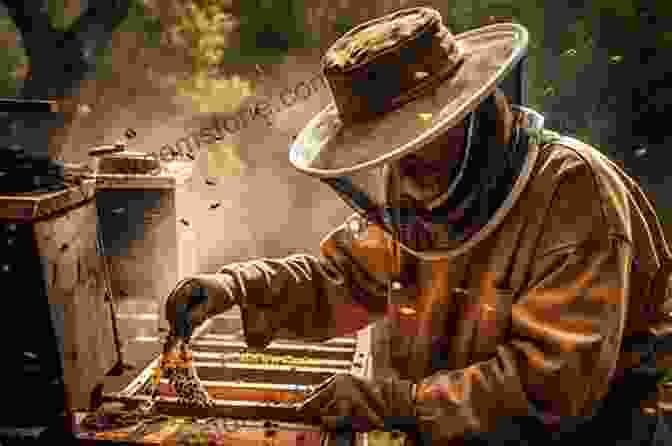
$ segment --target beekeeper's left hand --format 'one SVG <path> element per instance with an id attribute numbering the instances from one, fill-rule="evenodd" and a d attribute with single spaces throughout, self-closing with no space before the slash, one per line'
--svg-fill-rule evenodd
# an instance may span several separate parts
<path id="1" fill-rule="evenodd" d="M 328 380 L 303 402 L 299 410 L 307 416 L 319 416 L 328 430 L 351 429 L 358 432 L 366 432 L 374 430 L 386 430 L 399 429 L 393 426 L 414 422 L 414 408 L 411 382 L 389 378 L 388 379 L 368 380 L 349 374 L 338 374 Z"/>

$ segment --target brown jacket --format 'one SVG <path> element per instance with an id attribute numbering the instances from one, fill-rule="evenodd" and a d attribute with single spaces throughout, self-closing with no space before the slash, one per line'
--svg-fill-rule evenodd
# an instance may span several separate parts
<path id="1" fill-rule="evenodd" d="M 653 210 L 637 185 L 621 169 L 593 148 L 574 140 L 551 141 L 555 134 L 544 132 L 530 144 L 528 160 L 510 198 L 490 223 L 468 242 L 429 260 L 403 256 L 405 268 L 416 268 L 419 288 L 405 291 L 416 296 L 415 315 L 400 314 L 394 305 L 387 305 L 388 277 L 395 263 L 391 242 L 379 227 L 368 225 L 356 214 L 321 241 L 322 258 L 299 254 L 278 260 L 265 259 L 229 265 L 218 271 L 228 293 L 246 309 L 248 332 L 260 324 L 272 326 L 273 337 L 322 340 L 350 333 L 374 321 L 374 376 L 391 376 L 416 383 L 417 417 L 422 430 L 431 432 L 432 444 L 446 444 L 463 437 L 466 432 L 492 431 L 499 417 L 526 415 L 532 403 L 547 416 L 590 416 L 596 402 L 604 398 L 617 367 L 631 367 L 637 358 L 619 353 L 623 337 L 633 333 L 669 329 L 672 325 L 660 317 L 658 307 L 667 294 L 651 296 L 651 281 L 669 253 Z"/>

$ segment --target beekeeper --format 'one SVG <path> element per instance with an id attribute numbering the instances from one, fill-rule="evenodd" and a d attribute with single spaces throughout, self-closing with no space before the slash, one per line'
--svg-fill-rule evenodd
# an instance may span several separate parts
<path id="1" fill-rule="evenodd" d="M 599 151 L 581 142 L 543 129 L 543 116 L 532 110 L 511 103 L 498 86 L 527 52 L 529 32 L 520 24 L 500 23 L 453 35 L 433 8 L 411 8 L 359 25 L 335 42 L 323 56 L 323 71 L 334 101 L 311 120 L 290 146 L 290 161 L 299 170 L 328 184 L 357 212 L 321 242 L 321 256 L 300 255 L 230 264 L 213 273 L 182 279 L 167 301 L 166 312 L 174 336 L 187 337 L 203 320 L 240 305 L 247 345 L 262 349 L 275 338 L 321 340 L 349 334 L 374 322 L 373 379 L 369 381 L 339 374 L 305 407 L 306 413 L 319 414 L 330 428 L 349 418 L 355 429 L 409 429 L 409 440 L 432 445 L 507 439 L 518 445 L 537 438 L 584 439 L 588 428 L 605 444 L 652 442 L 658 419 L 644 415 L 638 405 L 656 391 L 650 356 L 627 352 L 628 339 L 641 339 L 650 347 L 671 326 L 660 307 L 667 295 L 670 252 L 653 209 L 636 183 Z M 188 331 L 178 333 L 177 314 L 187 307 Z"/>

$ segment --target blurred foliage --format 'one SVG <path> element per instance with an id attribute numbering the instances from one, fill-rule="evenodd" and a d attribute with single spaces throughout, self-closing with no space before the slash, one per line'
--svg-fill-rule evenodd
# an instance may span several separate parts
<path id="1" fill-rule="evenodd" d="M 159 19 L 151 15 L 142 0 L 132 0 L 128 15 L 115 31 L 120 32 L 136 32 L 143 33 L 145 37 L 145 45 L 148 47 L 156 47 L 160 44 L 162 29 Z M 51 23 L 56 28 L 62 30 L 66 29 L 77 19 L 78 15 L 66 15 L 65 0 L 47 0 L 47 8 Z"/>
<path id="2" fill-rule="evenodd" d="M 482 0 L 478 2 L 458 0 L 452 2 L 445 20 L 456 33 L 483 25 L 489 17 L 509 17 L 527 27 L 530 32 L 528 83 L 530 107 L 540 110 L 550 109 L 552 99 L 559 94 L 560 82 L 576 79 L 584 72 L 608 65 L 609 79 L 594 87 L 604 91 L 603 96 L 628 97 L 631 93 L 623 83 L 634 84 L 633 78 L 651 86 L 656 70 L 663 79 L 665 69 L 647 67 L 647 57 L 642 49 L 654 48 L 657 60 L 665 60 L 661 50 L 672 48 L 672 32 L 663 23 L 670 23 L 672 16 L 672 3 L 668 0 L 595 0 L 583 6 L 581 15 L 558 36 L 553 36 L 553 51 L 545 40 L 545 21 L 549 17 L 542 4 L 509 0 Z M 226 38 L 233 32 L 230 27 L 232 19 L 221 0 L 183 0 L 188 6 L 175 29 L 184 37 L 193 63 L 191 76 L 177 84 L 178 95 L 188 98 L 199 113 L 231 112 L 237 109 L 245 97 L 254 94 L 252 83 L 239 79 L 219 79 L 214 75 L 222 65 L 264 65 L 282 63 L 291 48 L 315 47 L 319 45 L 319 36 L 310 34 L 306 25 L 306 6 L 303 0 L 236 0 L 240 21 L 239 45 L 232 45 Z M 141 0 L 133 0 L 132 10 L 117 31 L 143 33 L 145 47 L 152 48 L 162 44 L 163 27 L 157 18 L 148 13 Z M 15 96 L 17 88 L 16 74 L 27 61 L 23 48 L 7 47 L 0 57 L 0 95 Z M 76 17 L 70 17 L 64 6 L 64 0 L 48 0 L 48 10 L 54 26 L 61 28 L 69 26 Z M 114 74 L 110 48 L 100 52 L 96 75 L 99 80 Z M 340 36 L 358 23 L 343 13 L 331 26 Z M 594 141 L 589 123 L 581 123 L 574 131 L 575 136 L 587 142 Z M 644 97 L 659 98 L 658 103 L 664 100 L 660 87 L 639 86 Z M 559 73 L 545 73 L 545 60 L 560 57 Z M 0 32 L 15 33 L 14 25 L 8 17 L 1 17 Z M 597 46 L 605 50 L 606 58 L 596 60 Z M 650 77 L 637 77 L 638 72 Z"/>
<path id="3" fill-rule="evenodd" d="M 662 207 L 657 207 L 656 212 L 660 220 L 661 224 L 668 225 L 672 225 L 672 207 L 660 208 Z"/>
<path id="4" fill-rule="evenodd" d="M 571 136 L 577 139 L 598 149 L 601 149 L 597 145 L 594 137 L 590 128 L 584 127 L 575 130 Z"/>
<path id="5" fill-rule="evenodd" d="M 231 17 L 225 10 L 222 4 L 216 0 L 199 0 L 188 5 L 186 14 L 182 15 L 174 30 L 182 35 L 188 43 L 188 48 L 192 63 L 192 76 L 177 82 L 177 92 L 179 96 L 188 99 L 195 111 L 201 113 L 232 112 L 238 109 L 245 98 L 253 94 L 252 83 L 235 76 L 229 79 L 224 79 L 213 75 L 225 60 L 225 54 L 224 50 L 229 43 L 227 37 L 231 21 Z"/>
<path id="6" fill-rule="evenodd" d="M 664 369 L 658 369 L 657 372 L 657 384 L 659 385 L 672 383 L 672 368 L 666 368 Z"/>
<path id="7" fill-rule="evenodd" d="M 27 67 L 28 59 L 24 49 L 20 44 L 14 45 L 9 44 L 4 46 L 3 50 L 0 54 L 0 96 L 5 97 L 14 97 L 18 96 L 20 85 L 18 73 L 22 67 Z M 16 36 L 18 31 L 15 26 L 13 21 L 9 16 L 4 16 L 0 18 L 0 32 L 7 40 L 11 36 Z"/>
<path id="8" fill-rule="evenodd" d="M 594 39 L 590 31 L 590 25 L 585 18 L 581 18 L 577 22 L 568 25 L 567 31 L 560 36 L 562 47 L 566 49 L 561 53 L 562 62 L 560 65 L 560 76 L 562 80 L 568 80 L 574 78 L 590 64 L 593 58 Z"/>
<path id="9" fill-rule="evenodd" d="M 595 104 L 580 104 L 589 109 L 603 101 L 619 100 L 609 111 L 609 119 L 625 124 L 632 120 L 639 120 L 641 128 L 622 126 L 622 134 L 631 133 L 634 140 L 639 132 L 646 141 L 655 131 L 645 123 L 655 120 L 669 97 L 662 89 L 666 88 L 663 79 L 669 68 L 665 67 L 668 51 L 672 46 L 672 38 L 667 24 L 672 23 L 672 3 L 667 0 L 597 0 L 583 5 L 575 11 L 579 17 L 575 20 L 569 20 L 565 29 L 559 35 L 547 36 L 553 40 L 546 43 L 544 23 L 550 13 L 542 7 L 509 0 L 485 0 L 478 2 L 458 1 L 453 3 L 446 21 L 456 33 L 482 25 L 488 16 L 509 17 L 527 27 L 530 32 L 528 83 L 529 106 L 542 111 L 550 111 L 557 106 L 556 97 L 560 95 L 568 101 L 572 93 L 560 91 L 564 83 L 570 84 L 576 79 L 588 80 L 595 78 L 589 72 L 602 72 L 605 67 L 609 76 L 599 80 L 595 79 Z M 576 120 L 580 128 L 573 131 L 576 137 L 594 145 L 598 137 L 603 139 L 619 132 L 611 128 L 601 136 L 592 133 L 590 122 L 581 122 L 580 118 Z M 547 72 L 551 58 L 559 58 L 558 72 Z M 621 137 L 624 146 L 618 150 L 627 150 L 628 141 Z"/>
<path id="10" fill-rule="evenodd" d="M 127 17 L 119 26 L 115 31 L 120 32 L 139 33 L 143 35 L 143 43 L 146 48 L 156 48 L 160 46 L 164 29 L 158 17 L 152 16 L 141 0 L 133 0 Z M 112 48 L 108 47 L 99 51 L 96 66 L 96 79 L 104 80 L 114 78 L 115 69 L 112 58 Z M 56 0 L 61 2 L 64 0 Z"/>
<path id="11" fill-rule="evenodd" d="M 265 65 L 282 63 L 290 49 L 299 48 L 313 48 L 319 45 L 319 38 L 310 34 L 306 29 L 305 5 L 303 0 L 247 0 L 239 2 L 240 38 L 239 45 L 225 49 L 225 62 L 236 64 L 256 64 Z"/>
<path id="12" fill-rule="evenodd" d="M 619 0 L 615 2 L 611 0 L 595 0 L 589 4 L 590 8 L 584 18 L 589 29 L 601 29 L 600 46 L 608 50 L 611 63 L 618 63 L 623 60 L 614 60 L 629 52 L 637 52 L 641 48 L 672 49 L 672 41 L 669 35 L 669 24 L 672 19 L 672 3 L 668 1 L 654 0 L 643 1 L 629 0 Z"/>
<path id="13" fill-rule="evenodd" d="M 508 17 L 526 27 L 530 33 L 530 44 L 528 52 L 528 104 L 531 108 L 543 109 L 544 97 L 549 94 L 548 85 L 543 84 L 544 52 L 544 10 L 542 6 L 533 2 L 522 5 L 520 1 L 508 0 L 483 0 L 478 2 L 464 1 L 454 2 L 445 20 L 450 26 L 453 33 L 460 33 L 484 25 L 489 17 Z"/>
<path id="14" fill-rule="evenodd" d="M 151 15 L 142 0 L 133 0 L 130 7 L 129 12 L 125 20 L 117 27 L 116 32 L 142 33 L 144 46 L 148 48 L 155 48 L 160 45 L 163 29 L 159 19 Z M 74 22 L 78 15 L 67 15 L 64 0 L 48 0 L 48 11 L 52 25 L 58 29 L 65 30 Z M 99 51 L 97 55 L 96 70 L 95 75 L 96 79 L 105 80 L 113 78 L 115 74 L 115 68 L 112 61 L 112 48 L 108 47 Z"/>
<path id="15" fill-rule="evenodd" d="M 222 62 L 223 51 L 227 43 L 227 26 L 231 18 L 222 5 L 215 0 L 203 0 L 196 2 L 192 2 L 186 6 L 186 13 L 181 15 L 178 23 L 172 29 L 184 38 L 189 48 L 194 72 L 199 73 L 206 71 Z"/>
<path id="16" fill-rule="evenodd" d="M 224 79 L 217 79 L 210 77 L 206 71 L 201 71 L 196 73 L 192 77 L 177 81 L 178 95 L 188 99 L 195 112 L 200 113 L 232 113 L 239 109 L 244 99 L 252 95 L 253 91 L 251 82 L 244 80 L 238 76 Z"/>
<path id="17" fill-rule="evenodd" d="M 356 26 L 357 24 L 351 17 L 347 16 L 338 16 L 334 22 L 333 28 L 336 33 L 340 35 L 344 34 Z"/>
<path id="18" fill-rule="evenodd" d="M 178 96 L 186 99 L 195 113 L 232 113 L 238 110 L 245 99 L 254 94 L 252 81 L 243 79 L 239 76 L 224 78 L 216 74 L 223 63 L 230 63 L 225 51 L 232 43 L 226 38 L 230 35 L 232 18 L 220 1 L 214 0 L 196 0 L 187 5 L 186 13 L 181 15 L 173 30 L 186 40 L 193 71 L 190 76 L 177 82 L 176 88 Z M 245 166 L 241 160 L 236 145 L 223 142 L 208 144 L 208 175 L 212 177 L 243 174 Z"/>
<path id="19" fill-rule="evenodd" d="M 119 26 L 116 31 L 119 32 L 127 32 L 142 33 L 144 37 L 144 45 L 148 48 L 159 48 L 163 32 L 163 27 L 159 18 L 151 15 L 149 11 L 144 5 L 142 0 L 134 0 L 132 4 L 127 17 Z"/>
<path id="20" fill-rule="evenodd" d="M 74 21 L 78 15 L 68 15 L 65 6 L 65 0 L 47 0 L 47 9 L 50 19 L 51 25 L 58 29 L 63 30 L 69 27 Z"/>

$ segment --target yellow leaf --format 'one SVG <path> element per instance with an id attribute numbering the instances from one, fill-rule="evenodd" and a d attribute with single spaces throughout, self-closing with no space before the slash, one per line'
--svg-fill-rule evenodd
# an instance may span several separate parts
<path id="1" fill-rule="evenodd" d="M 427 121 L 431 119 L 433 115 L 430 113 L 418 113 L 418 117 L 423 120 Z"/>
<path id="2" fill-rule="evenodd" d="M 350 61 L 350 58 L 348 53 L 344 51 L 335 51 L 332 56 L 332 60 L 334 64 L 342 68 L 343 67 L 347 65 Z"/>
<path id="3" fill-rule="evenodd" d="M 211 144 L 208 148 L 208 177 L 219 177 L 233 175 L 240 175 L 246 167 L 244 163 L 239 157 L 236 145 L 221 143 L 214 144 Z"/>

